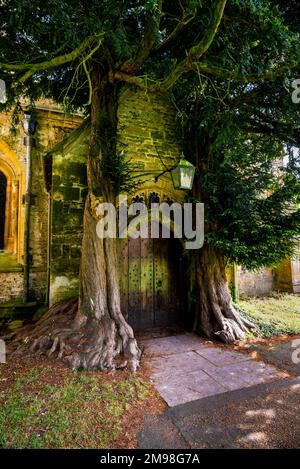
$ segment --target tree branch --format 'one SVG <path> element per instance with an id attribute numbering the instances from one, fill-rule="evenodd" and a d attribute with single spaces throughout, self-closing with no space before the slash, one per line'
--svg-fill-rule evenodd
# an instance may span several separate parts
<path id="1" fill-rule="evenodd" d="M 72 62 L 83 54 L 85 50 L 93 45 L 97 40 L 100 46 L 102 34 L 95 36 L 91 36 L 86 39 L 82 44 L 69 53 L 56 57 L 50 60 L 41 62 L 36 64 L 32 63 L 18 64 L 0 63 L 0 69 L 4 70 L 17 71 L 22 71 L 27 70 L 24 74 L 19 80 L 20 83 L 23 83 L 35 73 L 39 71 L 49 70 L 60 66 L 66 63 Z"/>
<path id="2" fill-rule="evenodd" d="M 201 41 L 190 49 L 188 53 L 186 58 L 178 64 L 172 72 L 160 83 L 159 87 L 160 91 L 165 91 L 171 87 L 177 80 L 181 75 L 187 72 L 191 69 L 193 62 L 198 61 L 209 48 L 218 30 L 223 14 L 224 10 L 227 0 L 218 0 L 215 4 L 212 14 L 210 22 L 205 34 Z"/>
<path id="3" fill-rule="evenodd" d="M 159 27 L 162 14 L 162 8 L 163 0 L 158 0 L 156 9 L 154 14 L 150 12 L 147 16 L 147 24 L 145 34 L 140 43 L 136 54 L 134 58 L 127 61 L 120 68 L 121 72 L 128 73 L 133 73 L 139 70 L 142 65 L 148 57 L 151 51 L 154 44 Z"/>
<path id="4" fill-rule="evenodd" d="M 241 75 L 236 72 L 204 63 L 195 62 L 191 65 L 191 69 L 197 72 L 201 72 L 224 78 L 233 79 L 231 80 L 238 81 L 247 83 L 250 82 L 257 82 L 263 80 L 271 80 L 277 77 L 281 76 L 287 72 L 299 66 L 298 62 L 293 62 L 288 65 L 283 65 L 273 70 L 268 70 L 259 75 L 252 74 L 246 75 Z"/>
<path id="5" fill-rule="evenodd" d="M 298 129 L 292 129 L 288 126 L 277 121 L 267 122 L 265 123 L 256 121 L 255 118 L 251 118 L 245 119 L 242 117 L 239 121 L 240 127 L 246 132 L 262 134 L 267 135 L 271 135 L 281 139 L 286 143 L 296 146 L 300 146 L 300 139 Z"/>
<path id="6" fill-rule="evenodd" d="M 299 66 L 299 64 L 295 62 L 288 65 L 285 65 L 273 70 L 269 70 L 259 75 L 250 74 L 248 75 L 241 75 L 233 71 L 210 65 L 206 63 L 198 63 L 196 62 L 191 65 L 190 70 L 194 70 L 198 73 L 204 73 L 227 79 L 244 83 L 252 83 L 269 80 L 279 77 Z M 140 77 L 128 74 L 121 71 L 112 71 L 110 74 L 110 81 L 123 81 L 134 85 L 141 89 L 151 92 L 152 91 L 164 91 L 164 86 L 163 88 L 164 81 L 153 84 L 147 82 L 147 78 Z"/>
<path id="7" fill-rule="evenodd" d="M 147 84 L 147 80 L 143 78 L 125 73 L 121 71 L 111 71 L 109 75 L 109 79 L 111 82 L 116 81 L 123 81 L 136 86 L 137 87 L 145 91 L 150 88 Z"/>
<path id="8" fill-rule="evenodd" d="M 184 14 L 182 18 L 177 24 L 175 28 L 171 32 L 163 41 L 163 42 L 158 45 L 155 49 L 156 51 L 164 48 L 177 38 L 177 37 L 186 27 L 195 17 L 197 12 L 197 8 L 193 13 Z"/>

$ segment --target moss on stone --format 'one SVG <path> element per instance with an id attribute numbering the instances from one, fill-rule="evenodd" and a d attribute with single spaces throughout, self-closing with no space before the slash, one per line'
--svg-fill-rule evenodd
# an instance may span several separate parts
<path id="1" fill-rule="evenodd" d="M 18 264 L 16 256 L 12 254 L 8 253 L 0 253 L 0 272 L 15 272 L 22 271 L 22 265 Z"/>

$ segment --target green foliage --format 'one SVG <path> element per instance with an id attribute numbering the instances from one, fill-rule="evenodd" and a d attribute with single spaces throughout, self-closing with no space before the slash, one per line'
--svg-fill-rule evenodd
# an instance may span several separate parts
<path id="1" fill-rule="evenodd" d="M 218 248 L 228 260 L 237 262 L 250 269 L 277 264 L 284 258 L 292 254 L 300 236 L 300 214 L 299 205 L 300 183 L 299 132 L 300 108 L 291 101 L 291 84 L 292 74 L 266 81 L 255 81 L 248 78 L 244 83 L 227 78 L 215 77 L 202 73 L 194 74 L 190 73 L 181 79 L 172 90 L 179 110 L 178 116 L 184 128 L 186 153 L 199 169 L 199 187 L 196 195 L 205 203 L 206 225 L 206 242 Z M 296 58 L 299 53 L 299 25 L 293 21 L 292 9 L 280 2 L 276 5 L 270 2 L 230 1 L 227 20 L 221 24 L 222 32 L 215 40 L 206 57 L 209 64 L 219 64 L 245 77 L 252 73 L 261 73 L 267 66 L 272 69 L 276 63 L 285 63 Z"/>
<path id="2" fill-rule="evenodd" d="M 109 152 L 106 157 L 102 162 L 102 168 L 104 176 L 108 178 L 112 183 L 115 195 L 119 195 L 121 193 L 131 193 L 139 186 L 140 182 L 134 175 L 137 169 L 135 164 L 130 161 L 126 156 L 124 152 L 120 151 L 115 153 Z"/>
<path id="3" fill-rule="evenodd" d="M 282 146 L 284 142 L 268 135 L 243 134 L 236 128 L 227 144 L 224 140 L 221 148 L 220 141 L 210 147 L 214 156 L 213 168 L 201 177 L 203 190 L 208 194 L 207 211 L 207 219 L 218 226 L 218 230 L 209 232 L 207 236 L 207 241 L 219 248 L 228 259 L 237 261 L 248 268 L 253 269 L 278 263 L 284 258 L 292 254 L 297 243 L 296 237 L 300 234 L 300 212 L 298 208 L 300 189 L 300 179 L 293 176 L 289 168 L 283 166 L 283 157 Z"/>
<path id="4" fill-rule="evenodd" d="M 155 0 L 136 1 L 110 0 L 93 0 L 87 3 L 81 0 L 20 0 L 8 0 L 0 4 L 1 29 L 0 44 L 0 62 L 17 64 L 32 63 L 38 63 L 52 59 L 60 55 L 69 53 L 81 44 L 88 37 L 101 34 L 105 37 L 97 60 L 104 62 L 103 57 L 109 55 L 111 60 L 115 63 L 129 59 L 136 53 L 140 40 L 144 32 L 148 13 L 156 10 L 157 4 Z M 88 101 L 89 87 L 86 73 L 83 67 L 77 67 L 85 56 L 81 56 L 75 61 L 48 71 L 40 71 L 34 74 L 33 79 L 23 84 L 19 81 L 25 71 L 21 70 L 9 71 L 1 70 L 1 78 L 5 80 L 7 86 L 8 98 L 7 106 L 13 106 L 19 96 L 25 96 L 35 100 L 41 97 L 48 97 L 62 103 L 72 103 L 73 108 L 80 107 Z M 87 68 L 92 66 L 91 60 Z"/>
<path id="5" fill-rule="evenodd" d="M 180 76 L 172 90 L 186 137 L 186 154 L 198 165 L 200 191 L 194 196 L 204 201 L 206 208 L 207 226 L 206 241 L 219 248 L 227 258 L 252 268 L 273 264 L 292 253 L 299 230 L 299 158 L 293 148 L 300 148 L 299 127 L 300 107 L 291 102 L 291 80 L 299 73 L 300 53 L 299 45 L 300 33 L 298 1 L 232 0 L 227 2 L 224 16 L 214 40 L 201 59 L 202 72 L 197 62 L 189 64 L 190 72 Z M 2 20 L 0 42 L 0 63 L 21 64 L 48 61 L 62 54 L 69 54 L 90 37 L 101 37 L 101 45 L 92 44 L 72 61 L 49 70 L 35 71 L 30 79 L 23 81 L 24 71 L 21 66 L 12 71 L 2 67 L 1 76 L 7 83 L 8 105 L 14 105 L 21 95 L 33 100 L 42 96 L 49 97 L 72 108 L 81 107 L 90 102 L 90 73 L 94 70 L 103 73 L 127 70 L 132 79 L 139 79 L 148 86 L 165 78 L 184 61 L 192 46 L 199 45 L 208 30 L 215 0 L 163 0 L 163 11 L 159 12 L 157 1 L 153 0 L 92 0 L 88 3 L 81 0 L 7 0 L 0 4 L 0 15 Z M 100 123 L 102 140 L 107 140 L 107 154 L 102 163 L 103 172 L 112 182 L 115 192 L 128 191 L 135 186 L 131 179 L 132 167 L 122 154 L 114 151 L 116 131 L 108 120 Z M 289 164 L 274 173 L 274 166 L 285 148 L 289 153 Z M 131 72 L 130 65 L 141 51 L 146 55 L 139 66 Z M 270 78 L 274 72 L 284 68 L 281 76 Z M 89 105 L 85 107 L 87 115 L 90 110 Z"/>
<path id="6" fill-rule="evenodd" d="M 93 0 L 87 3 L 80 0 L 8 0 L 0 4 L 0 16 L 2 20 L 0 42 L 0 62 L 17 64 L 28 63 L 40 63 L 70 52 L 90 36 L 104 35 L 100 51 L 86 64 L 89 71 L 93 66 L 93 60 L 100 62 L 102 66 L 116 69 L 126 61 L 134 58 L 150 20 L 157 25 L 158 2 L 154 0 L 137 0 L 133 2 L 125 0 Z M 245 76 L 250 73 L 259 73 L 267 68 L 271 69 L 284 61 L 296 62 L 298 55 L 298 37 L 284 22 L 286 18 L 294 27 L 294 17 L 297 11 L 297 6 L 293 5 L 294 13 L 284 3 L 277 5 L 267 0 L 253 1 L 236 0 L 226 3 L 226 19 L 222 22 L 219 33 L 204 58 L 209 64 L 225 67 Z M 162 77 L 162 71 L 170 71 L 181 60 L 185 58 L 186 52 L 193 44 L 201 39 L 207 28 L 211 14 L 212 0 L 183 0 L 179 2 L 164 0 L 160 26 L 157 32 L 150 56 L 138 71 L 138 75 L 147 76 L 154 80 Z M 9 103 L 12 106 L 20 95 L 29 97 L 34 100 L 42 96 L 50 97 L 59 102 L 71 102 L 73 107 L 81 106 L 88 101 L 89 93 L 88 77 L 82 61 L 92 52 L 88 50 L 77 60 L 50 70 L 36 72 L 31 80 L 27 80 L 23 85 L 19 80 L 25 71 L 18 69 L 12 71 L 1 70 L 1 77 L 7 82 Z M 183 26 L 175 39 L 168 42 L 168 46 L 163 46 L 164 40 L 172 35 L 175 27 L 182 22 Z"/>

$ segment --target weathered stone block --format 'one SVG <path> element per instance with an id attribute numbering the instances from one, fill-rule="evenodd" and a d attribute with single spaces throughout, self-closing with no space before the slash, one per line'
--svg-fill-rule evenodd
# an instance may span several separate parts
<path id="1" fill-rule="evenodd" d="M 64 258 L 68 258 L 70 254 L 70 245 L 66 244 L 65 243 L 62 247 L 62 253 Z"/>
<path id="2" fill-rule="evenodd" d="M 67 213 L 65 209 L 64 208 L 64 202 L 61 200 L 53 200 L 52 203 L 52 230 L 53 234 L 62 232 L 64 228 L 65 224 L 66 218 L 65 219 Z"/>
<path id="3" fill-rule="evenodd" d="M 76 188 L 72 187 L 64 187 L 64 200 L 67 201 L 72 201 L 79 200 L 80 198 L 80 190 L 77 186 Z"/>
<path id="4" fill-rule="evenodd" d="M 71 258 L 76 259 L 80 259 L 81 255 L 81 246 L 71 246 L 70 252 Z"/>
<path id="5" fill-rule="evenodd" d="M 158 141 L 160 142 L 165 139 L 165 135 L 164 131 L 155 130 L 151 132 L 151 136 L 154 141 L 154 142 Z"/>
<path id="6" fill-rule="evenodd" d="M 62 248 L 61 244 L 52 244 L 52 259 L 56 259 L 62 257 Z"/>
<path id="7" fill-rule="evenodd" d="M 80 198 L 82 201 L 86 201 L 85 200 L 88 194 L 88 189 L 86 188 L 82 189 L 81 188 L 80 194 Z"/>
<path id="8" fill-rule="evenodd" d="M 78 181 L 78 183 L 83 185 L 87 185 L 87 174 L 86 165 L 82 163 L 74 163 L 70 162 L 67 169 L 69 173 L 74 179 Z"/>
<path id="9" fill-rule="evenodd" d="M 61 176 L 56 174 L 53 174 L 52 179 L 52 186 L 53 190 L 57 190 L 61 183 Z"/>
<path id="10" fill-rule="evenodd" d="M 66 202 L 74 200 L 79 200 L 80 196 L 80 189 L 77 187 L 64 187 L 64 198 L 65 202 Z"/>

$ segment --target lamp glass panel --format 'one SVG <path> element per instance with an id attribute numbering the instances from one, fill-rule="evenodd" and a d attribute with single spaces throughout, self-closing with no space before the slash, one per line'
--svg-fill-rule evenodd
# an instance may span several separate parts
<path id="1" fill-rule="evenodd" d="M 180 188 L 183 189 L 191 189 L 193 184 L 194 172 L 194 168 L 192 167 L 180 167 Z"/>
<path id="2" fill-rule="evenodd" d="M 180 187 L 180 169 L 177 165 L 177 167 L 171 171 L 173 183 L 175 189 L 181 188 Z"/>

